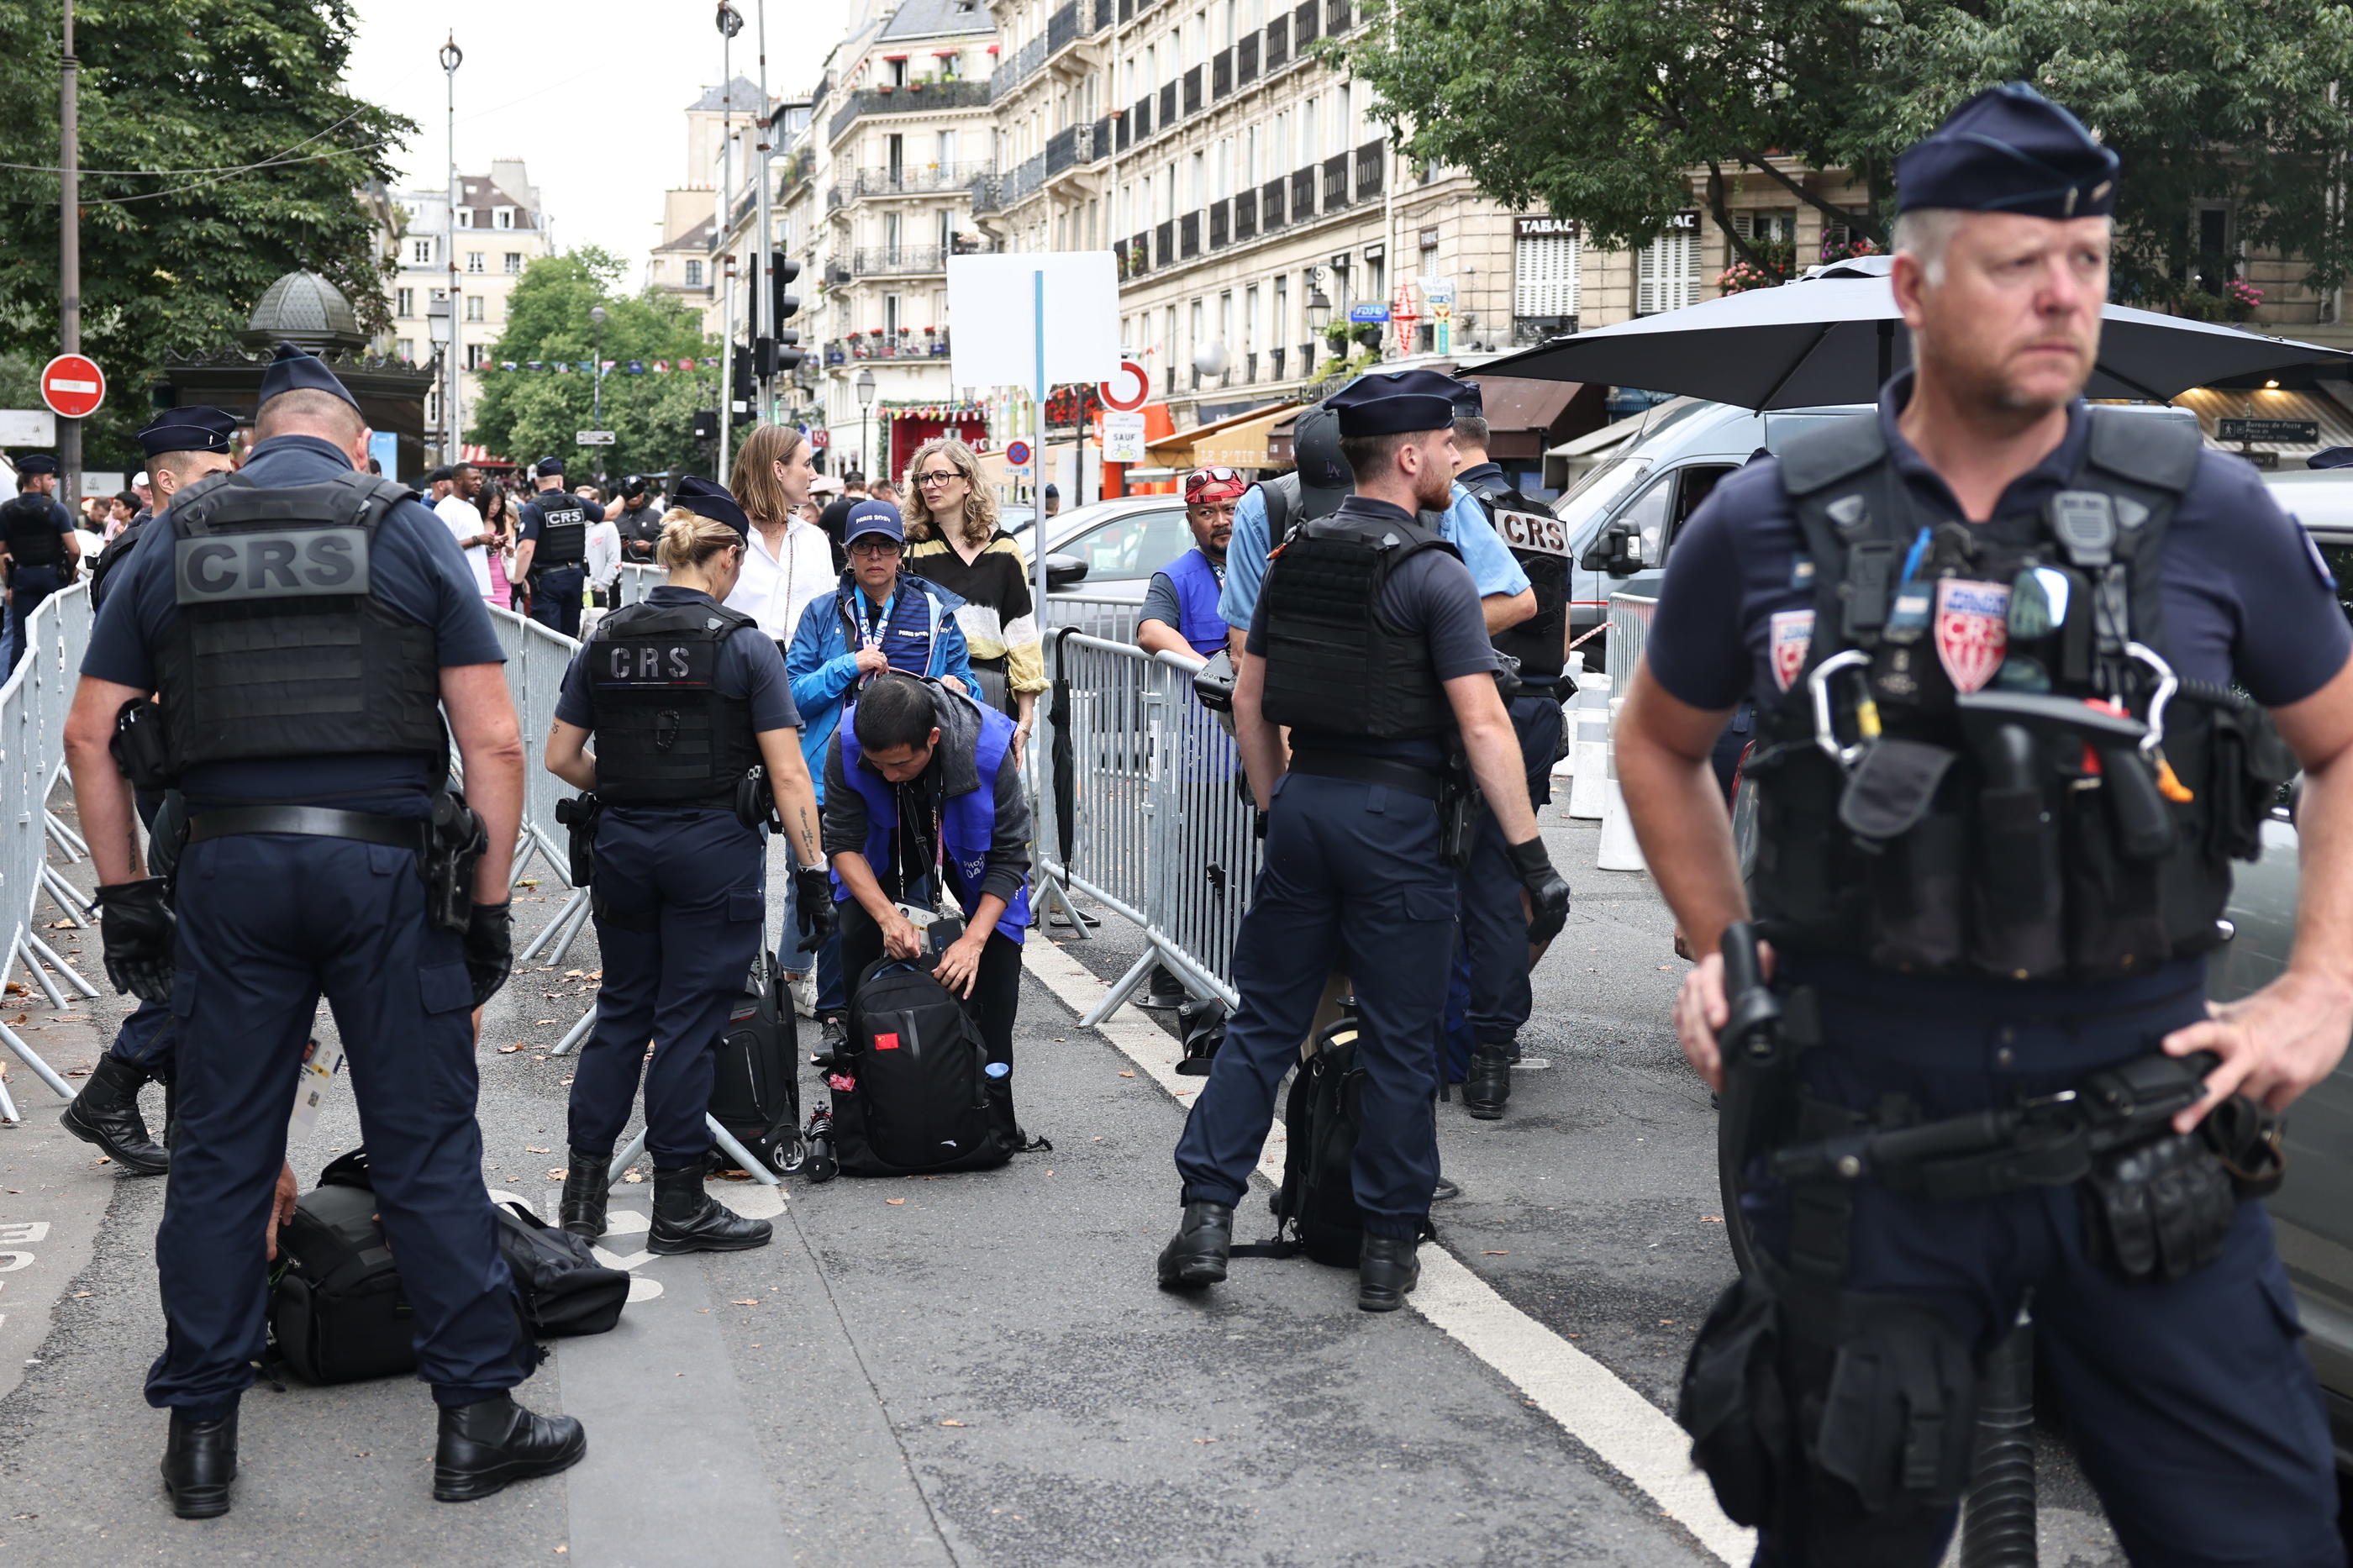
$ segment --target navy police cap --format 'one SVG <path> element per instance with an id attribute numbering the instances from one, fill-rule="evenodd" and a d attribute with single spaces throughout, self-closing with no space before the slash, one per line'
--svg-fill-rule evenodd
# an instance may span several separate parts
<path id="1" fill-rule="evenodd" d="M 1430 369 L 1365 374 L 1327 400 L 1338 416 L 1341 436 L 1357 437 L 1434 430 L 1451 426 L 1463 384 Z"/>
<path id="2" fill-rule="evenodd" d="M 174 452 L 204 452 L 222 454 L 229 453 L 237 425 L 235 417 L 220 410 L 210 406 L 187 406 L 163 410 L 137 433 L 137 439 L 149 459 Z"/>
<path id="3" fill-rule="evenodd" d="M 533 471 L 536 478 L 562 477 L 565 472 L 565 466 L 561 458 L 554 457 L 541 458 L 533 467 Z"/>
<path id="4" fill-rule="evenodd" d="M 58 459 L 53 456 L 37 453 L 25 456 L 16 460 L 15 467 L 19 474 L 25 476 L 52 475 L 59 472 Z"/>
<path id="5" fill-rule="evenodd" d="M 1898 213 L 1925 208 L 2007 212 L 2053 219 L 2109 216 L 2115 205 L 2119 162 L 2116 154 L 2095 140 L 2076 117 L 2022 82 L 2012 82 L 1978 93 L 1954 110 L 1935 132 L 1897 156 Z"/>
<path id="6" fill-rule="evenodd" d="M 693 476 L 685 476 L 679 479 L 670 495 L 671 504 L 725 524 L 748 539 L 750 524 L 739 504 L 727 489 L 712 481 Z"/>
<path id="7" fill-rule="evenodd" d="M 304 389 L 326 393 L 358 409 L 357 402 L 324 362 L 290 342 L 281 342 L 278 346 L 275 356 L 263 374 L 257 404 L 264 405 L 282 394 Z"/>
<path id="8" fill-rule="evenodd" d="M 1484 418 L 1482 388 L 1475 382 L 1461 381 L 1457 383 L 1458 390 L 1455 395 L 1454 413 L 1456 418 Z"/>

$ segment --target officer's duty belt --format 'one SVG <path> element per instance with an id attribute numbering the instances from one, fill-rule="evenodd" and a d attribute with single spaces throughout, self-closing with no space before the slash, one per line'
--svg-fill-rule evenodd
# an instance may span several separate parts
<path id="1" fill-rule="evenodd" d="M 1443 784 L 1439 773 L 1388 759 L 1342 752 L 1299 752 L 1293 754 L 1288 768 L 1291 773 L 1390 787 L 1433 801 L 1440 798 Z"/>
<path id="2" fill-rule="evenodd" d="M 191 818 L 186 840 L 191 843 L 233 835 L 283 834 L 349 839 L 423 852 L 428 847 L 429 823 L 309 805 L 276 805 L 206 811 Z"/>

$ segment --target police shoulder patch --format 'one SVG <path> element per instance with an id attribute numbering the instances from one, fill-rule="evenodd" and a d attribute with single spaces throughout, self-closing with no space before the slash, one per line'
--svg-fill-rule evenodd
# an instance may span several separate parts
<path id="1" fill-rule="evenodd" d="M 1769 666 L 1778 689 L 1786 691 L 1806 664 L 1816 612 L 1808 608 L 1776 612 L 1770 617 L 1767 647 Z"/>

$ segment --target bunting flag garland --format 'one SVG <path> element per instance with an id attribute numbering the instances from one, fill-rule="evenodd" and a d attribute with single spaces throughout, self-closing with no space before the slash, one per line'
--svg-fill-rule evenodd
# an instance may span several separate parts
<path id="1" fill-rule="evenodd" d="M 963 422 L 987 418 L 987 408 L 979 403 L 952 403 L 946 404 L 906 405 L 884 404 L 877 411 L 884 418 L 905 418 L 948 422 Z"/>
<path id="2" fill-rule="evenodd" d="M 674 362 L 666 360 L 644 361 L 602 361 L 601 370 L 607 375 L 617 373 L 633 374 L 681 373 L 692 374 L 699 366 L 716 369 L 717 360 L 682 358 Z M 600 369 L 596 361 L 496 362 L 495 368 L 498 372 L 517 373 L 595 374 Z M 494 368 L 485 364 L 484 370 Z"/>

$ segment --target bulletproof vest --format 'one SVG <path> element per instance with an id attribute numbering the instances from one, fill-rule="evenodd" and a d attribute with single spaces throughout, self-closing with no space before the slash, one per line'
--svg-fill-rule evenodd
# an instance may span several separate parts
<path id="1" fill-rule="evenodd" d="M 109 576 L 131 552 L 146 531 L 148 523 L 134 522 L 105 544 L 90 568 L 90 593 L 93 607 L 103 605 Z"/>
<path id="2" fill-rule="evenodd" d="M 613 805 L 734 807 L 738 784 L 761 760 L 748 700 L 720 695 L 716 678 L 722 647 L 739 629 L 758 625 L 754 617 L 711 604 L 649 605 L 625 606 L 600 620 L 583 656 L 587 661 L 599 796 Z"/>
<path id="3" fill-rule="evenodd" d="M 1336 734 L 1377 739 L 1420 739 L 1450 731 L 1453 713 L 1424 636 L 1394 626 L 1381 605 L 1382 590 L 1397 566 L 1422 551 L 1455 549 L 1419 524 L 1362 521 L 1339 514 L 1301 523 L 1270 563 L 1257 615 L 1265 630 L 1264 712 L 1273 722 Z"/>
<path id="4" fill-rule="evenodd" d="M 1497 651 L 1516 658 L 1523 680 L 1551 680 L 1562 671 L 1571 565 L 1567 535 L 1559 521 L 1545 507 L 1528 499 L 1496 477 L 1485 476 L 1466 484 L 1530 581 L 1537 609 L 1532 617 L 1492 636 Z"/>
<path id="5" fill-rule="evenodd" d="M 2170 519 L 2200 461 L 2197 430 L 2151 416 L 2094 407 L 2084 461 L 2040 514 L 1972 525 L 1926 502 L 1897 474 L 1874 414 L 1803 434 L 1780 454 L 1780 471 L 1812 568 L 1813 608 L 1774 616 L 1767 648 L 1780 699 L 1759 709 L 1757 745 L 1745 769 L 1757 787 L 1757 835 L 1749 896 L 1773 941 L 1790 949 L 1853 956 L 1896 972 L 2026 981 L 2121 979 L 2216 946 L 2231 885 L 2230 860 L 2260 855 L 2260 826 L 2295 762 L 2259 709 L 2228 689 L 2179 681 L 2166 660 L 2160 581 Z"/>
<path id="6" fill-rule="evenodd" d="M 62 564 L 66 558 L 64 536 L 57 530 L 50 499 L 38 493 L 20 494 L 0 509 L 0 538 L 4 538 L 11 562 L 17 566 L 52 566 Z"/>
<path id="7" fill-rule="evenodd" d="M 575 565 L 584 561 L 586 527 L 586 513 L 577 498 L 559 489 L 543 492 L 533 501 L 540 509 L 542 521 L 533 557 L 533 569 Z"/>
<path id="8" fill-rule="evenodd" d="M 217 474 L 179 493 L 143 547 L 168 550 L 176 616 L 157 649 L 157 674 L 172 772 L 206 763 L 363 753 L 421 754 L 439 764 L 447 749 L 439 712 L 439 663 L 434 629 L 401 615 L 383 597 L 375 561 L 382 521 L 407 492 L 389 481 L 353 472 L 318 484 L 263 489 L 240 473 Z"/>

